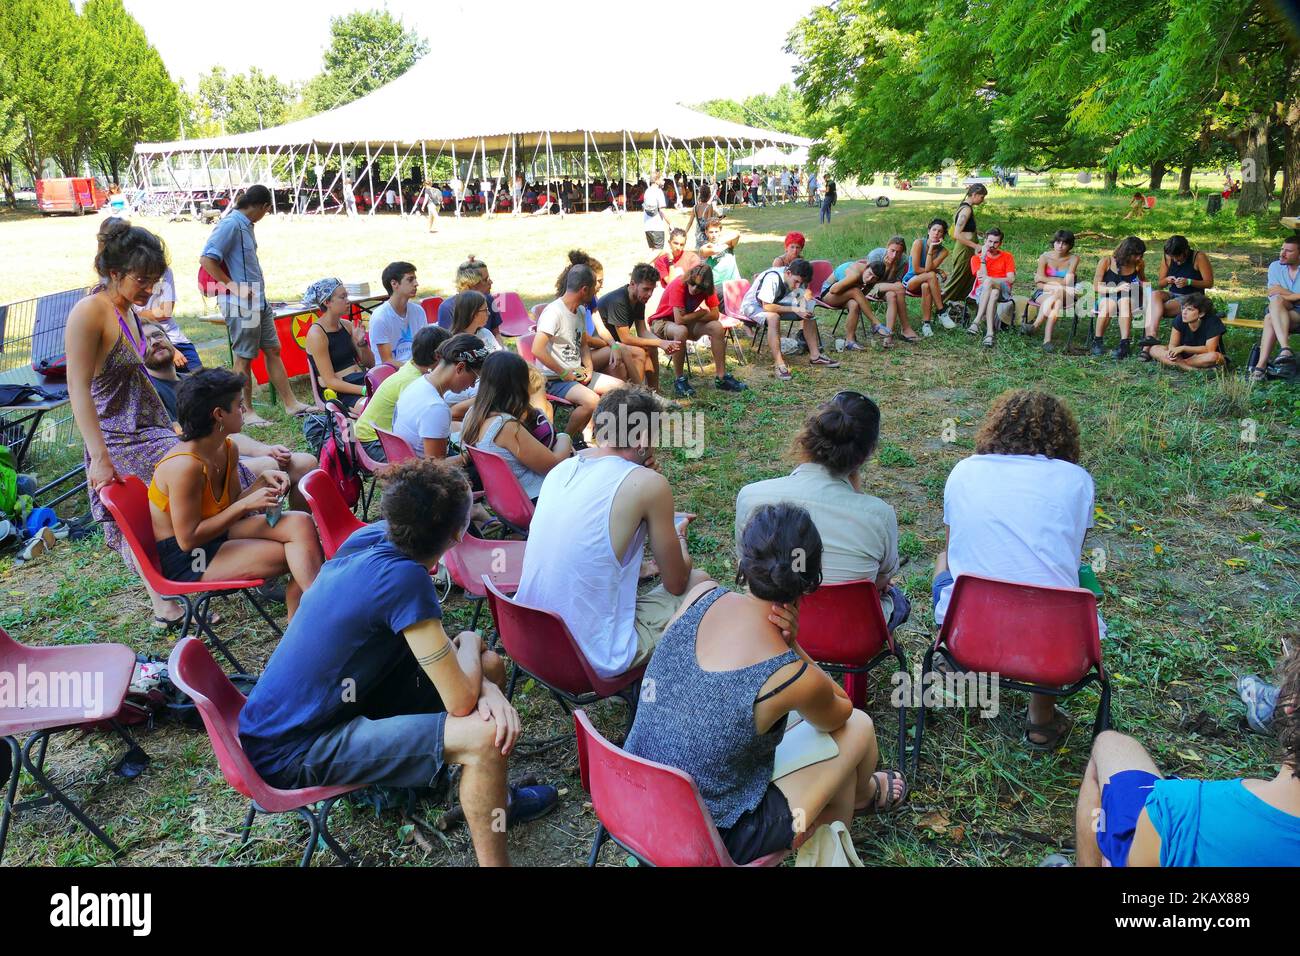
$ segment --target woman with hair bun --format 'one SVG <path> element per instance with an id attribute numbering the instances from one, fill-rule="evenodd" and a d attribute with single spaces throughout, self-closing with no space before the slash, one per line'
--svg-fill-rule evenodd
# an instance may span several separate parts
<path id="1" fill-rule="evenodd" d="M 104 525 L 105 542 L 120 552 L 129 565 L 136 566 L 130 550 L 100 500 L 99 491 L 131 474 L 148 483 L 157 464 L 178 443 L 169 415 L 142 362 L 143 335 L 133 307 L 145 307 L 169 263 L 165 249 L 157 235 L 121 220 L 103 224 L 94 267 L 103 284 L 72 308 L 64 334 L 70 404 L 85 447 L 85 465 L 92 516 Z M 159 596 L 146 586 L 153 604 L 155 627 L 166 628 L 185 616 L 180 606 Z"/>
<path id="2" fill-rule="evenodd" d="M 644 679 L 656 692 L 643 698 L 624 748 L 631 753 L 690 773 L 734 862 L 742 865 L 774 852 L 798 847 L 818 826 L 864 813 L 892 811 L 904 801 L 909 787 L 900 773 L 875 770 L 879 753 L 872 719 L 854 708 L 845 693 L 796 643 L 799 599 L 819 587 L 822 577 L 822 541 L 808 511 L 788 503 L 757 508 L 746 524 L 739 539 L 737 583 L 748 591 L 732 591 L 709 580 L 688 593 L 655 649 Z M 794 711 L 811 727 L 780 750 Z M 835 755 L 826 759 L 818 748 L 833 741 Z M 774 781 L 778 759 L 785 773 Z"/>
<path id="3" fill-rule="evenodd" d="M 810 414 L 794 445 L 799 464 L 789 475 L 748 484 L 739 491 L 736 503 L 736 539 L 738 544 L 751 514 L 760 507 L 781 502 L 795 503 L 810 513 L 823 542 L 823 571 L 826 584 L 868 579 L 876 584 L 884 617 L 891 631 L 907 620 L 911 603 L 892 580 L 899 568 L 897 519 L 892 506 L 862 490 L 862 468 L 876 448 L 880 427 L 880 412 L 873 400 L 855 391 L 841 391 Z"/>

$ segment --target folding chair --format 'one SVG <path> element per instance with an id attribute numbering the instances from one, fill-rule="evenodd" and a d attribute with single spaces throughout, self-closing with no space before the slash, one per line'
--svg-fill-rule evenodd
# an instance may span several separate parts
<path id="1" fill-rule="evenodd" d="M 1084 588 L 1038 586 L 964 574 L 957 577 L 942 628 L 923 658 L 922 681 L 932 669 L 934 654 L 939 653 L 955 671 L 996 674 L 1000 689 L 1065 697 L 1072 696 L 1093 682 L 1100 684 L 1100 698 L 1093 729 L 1094 736 L 1110 727 L 1110 684 L 1103 668 L 1095 594 Z M 925 716 L 924 698 L 922 694 L 915 730 L 913 768 L 919 764 Z"/>
<path id="2" fill-rule="evenodd" d="M 57 802 L 115 855 L 122 853 L 121 848 L 96 825 L 79 806 L 49 779 L 44 767 L 49 736 L 65 730 L 88 729 L 107 721 L 132 749 L 137 744 L 123 726 L 115 720 L 127 692 L 136 662 L 134 651 L 120 644 L 66 645 L 31 647 L 18 643 L 0 627 L 0 673 L 11 675 L 27 674 L 27 687 L 34 686 L 32 678 L 41 675 L 50 694 L 62 687 L 73 693 L 67 676 L 96 677 L 96 685 L 75 684 L 82 689 L 82 699 L 28 701 L 0 708 L 0 739 L 8 747 L 11 767 L 0 816 L 0 859 L 2 861 L 11 818 L 21 812 Z M 47 796 L 16 803 L 19 780 L 24 767 Z M 18 734 L 32 732 L 20 750 Z M 94 716 L 86 716 L 91 706 L 99 713 Z M 92 700 L 84 696 L 87 691 L 99 699 Z"/>
<path id="3" fill-rule="evenodd" d="M 481 578 L 502 646 L 513 663 L 506 691 L 507 698 L 512 700 L 519 675 L 523 673 L 545 687 L 566 712 L 611 697 L 619 697 L 626 703 L 628 711 L 623 734 L 630 731 L 635 716 L 644 664 L 611 678 L 602 678 L 594 671 L 564 621 L 554 612 L 527 606 L 502 593 L 487 574 Z"/>
<path id="4" fill-rule="evenodd" d="M 466 597 L 476 602 L 470 629 L 476 628 L 486 594 L 481 580 L 486 575 L 502 590 L 512 593 L 518 589 L 527 542 L 507 539 L 489 540 L 467 535 L 461 541 L 443 555 L 442 560 L 453 583 L 464 591 Z"/>
<path id="5" fill-rule="evenodd" d="M 299 865 L 309 867 L 319 839 L 347 866 L 354 862 L 336 841 L 327 826 L 329 813 L 340 795 L 362 789 L 364 785 L 326 786 L 284 790 L 273 787 L 262 778 L 243 751 L 239 733 L 239 718 L 246 699 L 221 670 L 205 647 L 194 638 L 184 638 L 175 646 L 168 662 L 168 673 L 171 680 L 193 700 L 202 719 L 224 778 L 231 787 L 251 801 L 241 829 L 241 848 L 247 845 L 256 814 L 295 812 L 309 825 L 309 838 Z M 315 813 L 306 809 L 313 804 L 320 804 Z"/>
<path id="6" fill-rule="evenodd" d="M 1081 316 L 1080 315 L 1081 302 L 1076 298 L 1074 304 L 1068 309 L 1063 307 L 1057 321 L 1058 328 L 1068 316 L 1070 320 L 1070 330 L 1065 344 L 1062 348 L 1062 352 L 1069 352 L 1077 332 Z M 1021 324 L 1029 324 L 1029 314 L 1031 306 L 1037 314 L 1040 306 L 1038 302 L 1031 298 L 1026 300 L 1025 305 L 1021 313 Z"/>
<path id="7" fill-rule="evenodd" d="M 501 336 L 515 338 L 526 334 L 532 330 L 534 323 L 519 294 L 515 292 L 505 292 L 498 295 L 498 311 L 501 317 L 501 324 L 497 331 Z"/>
<path id="8" fill-rule="evenodd" d="M 351 534 L 365 526 L 347 507 L 334 481 L 322 469 L 314 469 L 303 477 L 298 488 L 307 502 L 316 522 L 326 560 L 333 557 Z"/>
<path id="9" fill-rule="evenodd" d="M 467 451 L 482 484 L 485 498 L 488 505 L 500 520 L 513 531 L 526 536 L 536 507 L 503 457 L 493 452 L 469 445 Z"/>
<path id="10" fill-rule="evenodd" d="M 420 457 L 405 439 L 390 432 L 376 427 L 375 430 L 378 435 L 389 465 L 394 465 L 409 460 Z"/>
<path id="11" fill-rule="evenodd" d="M 181 601 L 186 608 L 180 638 L 188 637 L 192 629 L 207 639 L 239 673 L 249 673 L 212 629 L 210 622 L 210 602 L 213 595 L 240 592 L 280 639 L 283 633 L 258 600 L 254 590 L 265 584 L 265 579 L 255 578 L 185 582 L 172 581 L 162 576 L 152 524 L 146 488 L 138 477 L 130 475 L 117 484 L 111 484 L 100 491 L 101 499 L 119 527 L 146 581 L 155 592 L 166 599 Z"/>
<path id="12" fill-rule="evenodd" d="M 826 671 L 845 675 L 844 686 L 855 708 L 865 708 L 868 672 L 893 657 L 900 671 L 907 672 L 906 657 L 887 627 L 878 592 L 873 581 L 862 580 L 831 584 L 824 584 L 803 599 L 800 606 L 799 645 Z M 898 760 L 901 767 L 906 759 L 906 705 L 898 707 Z"/>
<path id="13" fill-rule="evenodd" d="M 420 304 L 426 316 L 426 324 L 432 325 L 437 323 L 439 309 L 444 300 L 441 296 L 433 296 L 421 300 Z"/>
<path id="14" fill-rule="evenodd" d="M 334 418 L 335 427 L 344 439 L 359 471 L 364 472 L 362 476 L 363 484 L 360 502 L 362 509 L 361 517 L 363 521 L 368 520 L 368 513 L 377 485 L 377 478 L 381 477 L 390 467 L 388 463 L 374 460 L 367 454 L 363 445 L 356 437 L 352 420 L 338 406 L 326 406 Z"/>
<path id="15" fill-rule="evenodd" d="M 730 280 L 724 283 L 722 293 L 722 320 L 737 349 L 740 361 L 743 365 L 747 360 L 736 331 L 742 327 L 749 329 L 755 345 L 756 357 L 760 331 L 765 331 L 765 323 L 759 323 L 744 314 L 742 308 L 743 300 L 751 285 L 750 281 L 742 278 Z"/>
<path id="16" fill-rule="evenodd" d="M 683 771 L 632 755 L 609 742 L 595 729 L 584 709 L 574 711 L 581 782 L 600 821 L 587 864 L 594 868 L 604 841 L 609 838 L 643 864 L 659 867 L 737 867 L 728 852 L 692 777 Z M 762 857 L 745 866 L 769 867 L 778 865 L 791 851 L 781 850 Z"/>

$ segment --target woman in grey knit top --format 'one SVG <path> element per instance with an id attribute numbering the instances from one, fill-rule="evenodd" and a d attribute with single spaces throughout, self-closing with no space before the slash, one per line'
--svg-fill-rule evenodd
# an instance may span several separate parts
<path id="1" fill-rule="evenodd" d="M 797 602 L 820 584 L 822 543 L 808 512 L 791 504 L 758 507 L 745 528 L 739 545 L 737 583 L 748 585 L 748 593 L 734 592 L 709 582 L 690 593 L 658 644 L 644 678 L 654 695 L 644 695 L 625 747 L 630 753 L 691 773 L 734 861 L 743 864 L 778 850 L 795 848 L 820 825 L 866 813 L 893 809 L 906 797 L 907 786 L 901 775 L 890 771 L 875 772 L 879 752 L 871 718 L 854 708 L 845 693 L 797 644 Z M 772 782 L 776 751 L 792 711 L 834 740 L 839 755 L 802 767 Z M 786 638 L 781 623 L 794 620 Z"/>

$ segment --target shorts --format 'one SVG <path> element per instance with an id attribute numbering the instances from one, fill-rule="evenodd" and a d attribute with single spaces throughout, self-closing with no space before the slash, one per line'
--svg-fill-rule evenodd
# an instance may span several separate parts
<path id="1" fill-rule="evenodd" d="M 431 787 L 444 767 L 445 707 L 435 688 L 412 658 L 400 665 L 365 697 L 376 702 L 366 712 L 320 734 L 306 751 L 297 766 L 267 777 L 268 782 L 284 789 L 355 784 L 397 787 Z"/>
<path id="2" fill-rule="evenodd" d="M 232 353 L 237 357 L 252 360 L 262 351 L 279 351 L 280 345 L 271 308 L 264 303 L 250 311 L 240 304 L 238 296 L 219 297 L 219 307 L 226 323 Z"/>
<path id="3" fill-rule="evenodd" d="M 892 633 L 910 618 L 911 608 L 911 601 L 898 585 L 891 585 L 889 592 L 892 602 L 892 610 L 887 625 L 888 631 Z"/>
<path id="4" fill-rule="evenodd" d="M 386 453 L 380 440 L 378 439 L 372 441 L 362 441 L 361 444 L 369 458 L 376 462 L 387 462 Z"/>
<path id="5" fill-rule="evenodd" d="M 662 231 L 651 231 L 647 230 L 645 233 L 646 240 L 649 248 L 653 250 L 661 250 L 665 248 L 665 233 Z"/>
<path id="6" fill-rule="evenodd" d="M 1105 858 L 1115 867 L 1126 866 L 1138 820 L 1156 782 L 1160 777 L 1144 770 L 1126 770 L 1113 775 L 1102 787 L 1100 815 L 1095 828 L 1098 846 Z"/>
<path id="7" fill-rule="evenodd" d="M 730 828 L 719 828 L 719 833 L 731 857 L 736 864 L 743 865 L 780 850 L 790 850 L 794 840 L 794 824 L 793 815 L 785 795 L 774 783 L 770 783 L 758 806 L 746 812 Z"/>
<path id="8" fill-rule="evenodd" d="M 648 660 L 672 618 L 680 608 L 685 595 L 673 595 L 661 584 L 648 591 L 638 595 L 635 610 L 634 625 L 637 635 L 637 654 L 631 666 L 636 667 Z"/>
<path id="9" fill-rule="evenodd" d="M 550 398 L 565 400 L 568 394 L 573 388 L 581 383 L 574 381 L 566 381 L 559 379 L 547 379 L 545 387 L 546 393 Z"/>
<path id="10" fill-rule="evenodd" d="M 190 583 L 200 580 L 213 559 L 223 544 L 228 540 L 228 536 L 224 534 L 191 551 L 181 550 L 174 536 L 157 542 L 157 550 L 161 573 L 167 580 L 185 583 Z"/>
<path id="11" fill-rule="evenodd" d="M 935 579 L 932 585 L 932 608 L 936 608 L 940 600 L 945 589 L 951 588 L 954 583 L 954 579 L 950 571 L 944 570 Z"/>

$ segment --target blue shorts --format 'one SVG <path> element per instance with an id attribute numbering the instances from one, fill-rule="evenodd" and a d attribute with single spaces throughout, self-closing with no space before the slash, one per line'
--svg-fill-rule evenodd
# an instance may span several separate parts
<path id="1" fill-rule="evenodd" d="M 935 579 L 932 585 L 932 608 L 936 608 L 941 598 L 943 590 L 950 587 L 954 584 L 954 578 L 949 570 L 944 570 Z"/>
<path id="2" fill-rule="evenodd" d="M 1139 817 L 1153 790 L 1154 783 L 1163 778 L 1144 770 L 1126 770 L 1113 775 L 1102 788 L 1100 815 L 1095 827 L 1097 842 L 1103 856 L 1115 867 L 1126 866 Z"/>
<path id="3" fill-rule="evenodd" d="M 581 383 L 574 381 L 565 381 L 557 379 L 548 379 L 545 387 L 547 395 L 553 398 L 566 399 L 568 392 Z"/>

